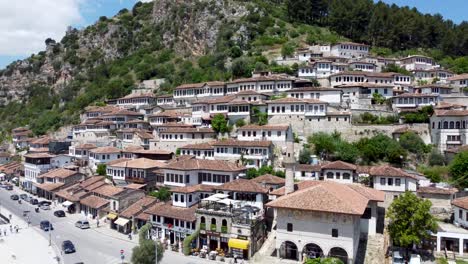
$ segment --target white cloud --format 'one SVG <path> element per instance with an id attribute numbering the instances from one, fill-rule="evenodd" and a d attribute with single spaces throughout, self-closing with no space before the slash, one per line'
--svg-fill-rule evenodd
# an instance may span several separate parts
<path id="1" fill-rule="evenodd" d="M 80 13 L 80 4 L 88 0 L 0 0 L 0 56 L 14 56 L 29 55 L 45 49 L 44 40 L 49 37 L 59 41 L 65 33 L 67 26 L 83 22 L 83 19 Z"/>

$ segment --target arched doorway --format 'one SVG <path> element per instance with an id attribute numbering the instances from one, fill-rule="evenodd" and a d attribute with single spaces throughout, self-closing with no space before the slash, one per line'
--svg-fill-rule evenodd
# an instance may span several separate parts
<path id="1" fill-rule="evenodd" d="M 286 241 L 282 243 L 280 250 L 280 258 L 286 259 L 297 260 L 298 260 L 298 249 L 296 245 L 292 242 L 288 241 Z"/>
<path id="2" fill-rule="evenodd" d="M 329 257 L 331 257 L 339 259 L 345 263 L 345 264 L 348 263 L 348 255 L 346 251 L 342 248 L 338 247 L 335 247 L 331 249 L 329 253 Z"/>
<path id="3" fill-rule="evenodd" d="M 320 246 L 317 245 L 313 243 L 309 243 L 304 246 L 303 253 L 310 259 L 320 258 L 324 256 L 323 251 Z"/>

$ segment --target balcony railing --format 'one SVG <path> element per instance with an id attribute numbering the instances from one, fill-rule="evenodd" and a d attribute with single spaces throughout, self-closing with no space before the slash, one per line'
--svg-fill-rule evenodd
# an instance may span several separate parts
<path id="1" fill-rule="evenodd" d="M 205 230 L 206 228 L 206 224 L 204 223 L 200 223 L 200 228 L 201 230 Z"/>
<path id="2" fill-rule="evenodd" d="M 211 224 L 210 229 L 211 231 L 216 232 L 217 230 L 217 228 L 215 224 Z"/>
<path id="3" fill-rule="evenodd" d="M 227 233 L 227 226 L 222 226 L 221 229 L 221 233 Z"/>

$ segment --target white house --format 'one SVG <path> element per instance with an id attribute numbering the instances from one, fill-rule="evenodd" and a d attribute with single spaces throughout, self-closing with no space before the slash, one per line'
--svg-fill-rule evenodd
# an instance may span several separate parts
<path id="1" fill-rule="evenodd" d="M 412 55 L 405 58 L 400 59 L 399 64 L 407 70 L 409 71 L 418 70 L 427 70 L 432 69 L 438 67 L 435 63 L 433 59 L 429 57 L 420 55 Z"/>
<path id="2" fill-rule="evenodd" d="M 317 99 L 299 99 L 290 97 L 267 101 L 268 109 L 268 116 L 289 115 L 314 116 L 325 116 L 327 112 L 327 107 L 328 103 Z"/>
<path id="3" fill-rule="evenodd" d="M 180 147 L 180 154 L 183 155 L 189 155 L 194 156 L 198 159 L 209 159 L 214 160 L 214 148 L 212 145 L 213 142 L 210 141 L 210 142 L 194 144 L 190 144 Z"/>
<path id="4" fill-rule="evenodd" d="M 331 46 L 330 52 L 331 56 L 341 57 L 352 58 L 358 58 L 367 57 L 369 53 L 369 50 L 370 46 L 365 44 L 349 42 L 339 42 L 339 43 L 332 45 Z"/>
<path id="5" fill-rule="evenodd" d="M 101 164 L 106 164 L 107 162 L 119 159 L 122 157 L 122 150 L 118 148 L 110 146 L 105 146 L 107 147 L 101 147 L 95 148 L 90 150 L 89 159 L 89 164 L 90 168 L 94 171 L 96 170 L 98 165 Z"/>
<path id="6" fill-rule="evenodd" d="M 121 98 L 117 99 L 116 104 L 117 106 L 125 108 L 131 108 L 140 109 L 154 104 L 155 102 L 155 97 L 154 93 L 150 92 L 145 93 L 137 92 L 132 92 L 132 93 L 125 96 Z"/>
<path id="7" fill-rule="evenodd" d="M 246 125 L 241 127 L 237 129 L 237 139 L 241 141 L 257 141 L 264 140 L 271 141 L 274 143 L 284 143 L 293 141 L 293 135 L 291 127 L 288 125 L 265 125 L 261 126 L 252 124 L 250 125 Z"/>
<path id="8" fill-rule="evenodd" d="M 314 99 L 322 101 L 327 103 L 334 104 L 341 104 L 341 95 L 342 93 L 340 89 L 333 88 L 329 87 L 302 87 L 300 88 L 296 88 L 286 91 L 287 96 L 289 97 L 301 99 Z"/>
<path id="9" fill-rule="evenodd" d="M 412 71 L 415 81 L 424 81 L 428 83 L 431 83 L 436 80 L 443 83 L 447 83 L 447 80 L 454 75 L 451 71 L 443 69 L 438 68 L 436 69 L 417 69 Z"/>
<path id="10" fill-rule="evenodd" d="M 393 167 L 389 165 L 383 165 L 371 167 L 370 171 L 371 181 L 371 186 L 375 189 L 385 192 L 385 202 L 389 205 L 393 200 L 394 198 L 407 191 L 416 192 L 417 188 L 417 184 L 418 180 L 415 176 L 406 172 L 401 169 Z"/>
<path id="11" fill-rule="evenodd" d="M 150 145 L 150 149 L 163 150 L 167 150 L 175 152 L 177 148 L 190 144 L 202 143 L 211 141 L 216 138 L 216 133 L 213 129 L 209 128 L 201 128 L 179 127 L 168 127 L 168 128 L 158 133 L 158 137 L 156 140 L 152 140 Z"/>
<path id="12" fill-rule="evenodd" d="M 392 105 L 393 109 L 400 108 L 415 108 L 432 105 L 433 106 L 437 105 L 440 99 L 440 98 L 439 94 L 414 93 L 404 93 L 393 97 L 392 101 Z"/>
<path id="13" fill-rule="evenodd" d="M 468 73 L 464 73 L 466 74 L 455 75 L 447 79 L 450 85 L 452 85 L 457 88 L 458 88 L 458 90 L 457 92 L 463 93 L 464 91 L 463 89 L 467 87 L 468 87 Z"/>
<path id="14" fill-rule="evenodd" d="M 247 164 L 247 167 L 259 168 L 265 165 L 272 165 L 274 159 L 273 150 L 273 146 L 272 142 L 267 140 L 251 141 L 243 141 L 231 139 L 221 140 L 211 143 L 214 148 L 214 160 L 226 160 L 236 162 L 240 162 L 243 158 Z"/>
<path id="15" fill-rule="evenodd" d="M 174 103 L 178 106 L 190 106 L 193 101 L 197 101 L 198 99 L 214 97 L 219 96 L 225 96 L 225 82 L 213 81 L 211 82 L 198 83 L 184 84 L 179 86 L 174 89 L 173 96 Z"/>
<path id="16" fill-rule="evenodd" d="M 321 166 L 321 177 L 318 178 L 328 181 L 333 181 L 343 183 L 352 183 L 357 181 L 357 177 L 356 170 L 357 169 L 356 165 L 341 161 L 335 161 L 333 162 L 327 163 Z"/>
<path id="17" fill-rule="evenodd" d="M 441 152 L 451 148 L 456 148 L 468 144 L 468 130 L 467 126 L 468 120 L 468 110 L 452 110 L 436 110 L 430 119 L 431 129 L 431 136 L 432 144 L 436 145 Z"/>
<path id="18" fill-rule="evenodd" d="M 38 183 L 37 179 L 39 175 L 48 171 L 53 167 L 52 162 L 52 158 L 57 156 L 44 152 L 39 153 L 28 153 L 24 155 L 25 160 L 24 163 L 24 175 L 25 175 L 23 184 L 23 188 L 31 192 L 36 193 L 36 188 L 35 184 Z"/>
<path id="19" fill-rule="evenodd" d="M 328 181 L 304 181 L 309 186 L 295 191 L 293 186 L 286 186 L 275 191 L 283 190 L 284 195 L 270 202 L 266 206 L 275 209 L 276 225 L 276 249 L 279 258 L 302 261 L 304 255 L 309 258 L 324 257 L 335 257 L 340 259 L 345 263 L 353 264 L 356 258 L 359 241 L 362 236 L 372 235 L 376 234 L 377 210 L 377 203 L 384 200 L 383 192 L 364 187 L 360 185 L 344 184 Z"/>

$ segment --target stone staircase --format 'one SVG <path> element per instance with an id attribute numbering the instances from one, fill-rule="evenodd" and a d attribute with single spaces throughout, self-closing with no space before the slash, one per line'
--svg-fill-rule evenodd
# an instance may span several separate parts
<path id="1" fill-rule="evenodd" d="M 275 249 L 276 237 L 276 230 L 271 230 L 271 232 L 269 233 L 267 238 L 260 249 L 255 254 L 251 259 L 251 263 L 253 263 L 264 264 L 262 263 L 269 264 L 275 263 L 279 260 L 275 257 L 270 256 L 272 255 Z"/>
<path id="2" fill-rule="evenodd" d="M 376 234 L 373 236 L 368 236 L 367 239 L 361 239 L 359 245 L 355 263 L 360 264 L 381 264 L 385 258 L 384 239 L 384 234 Z"/>

